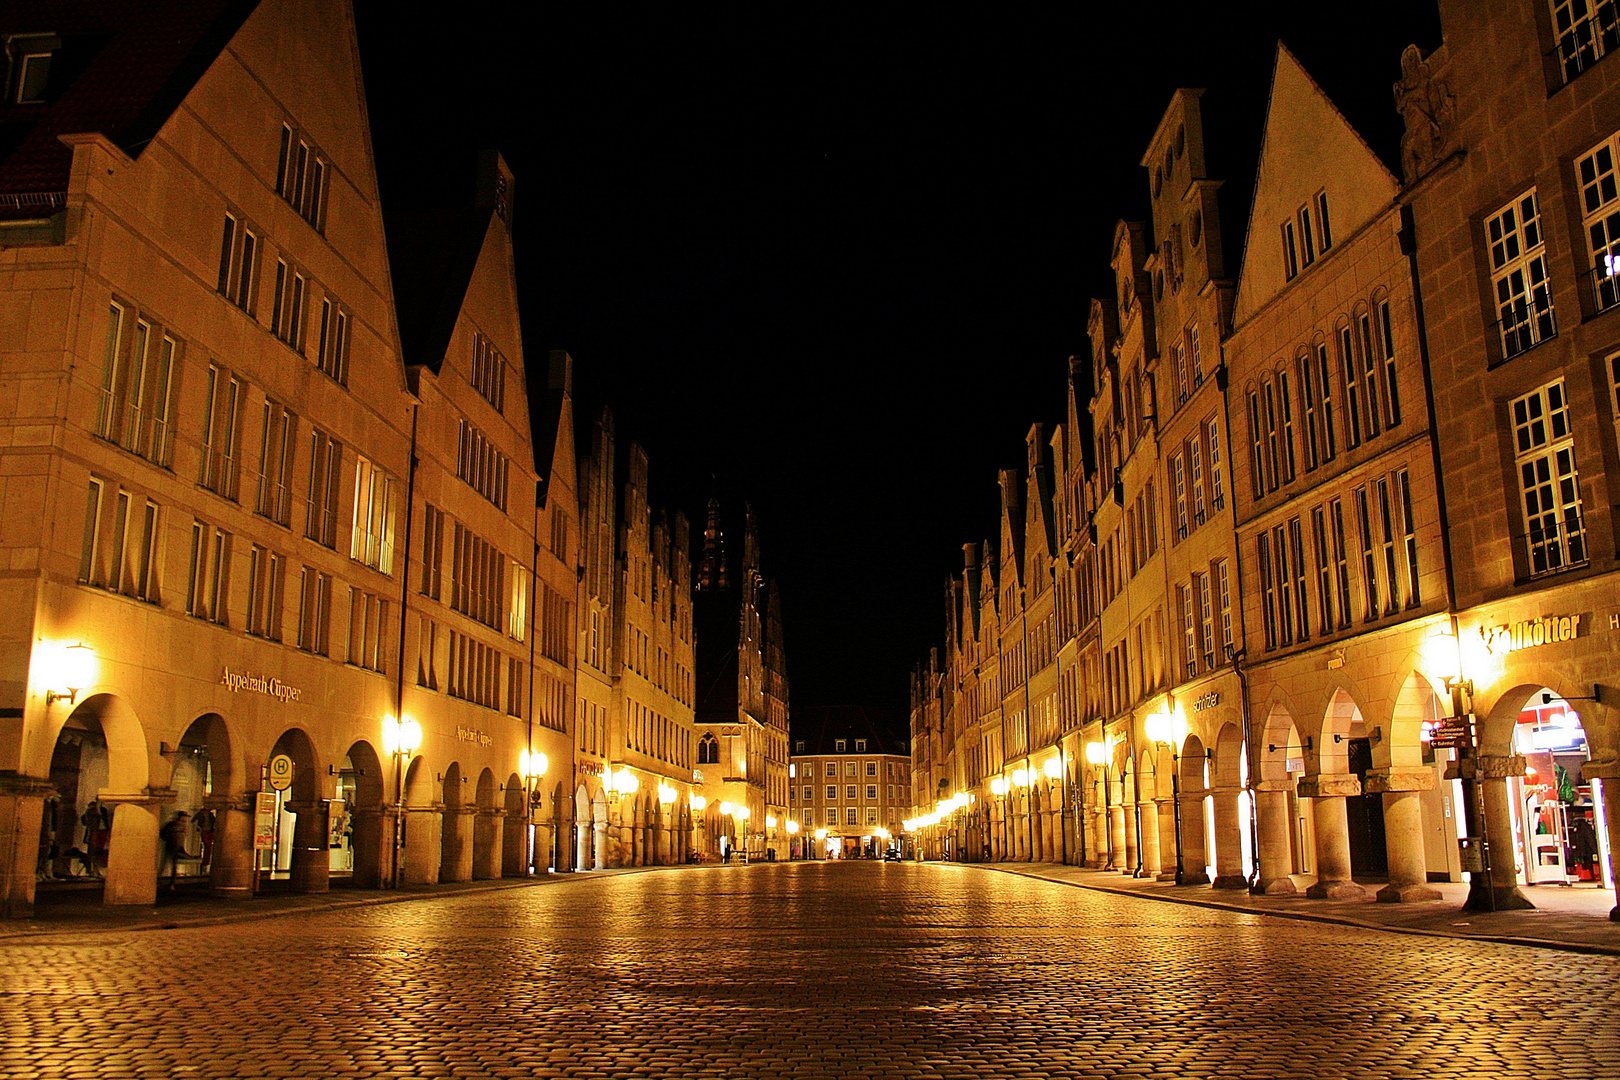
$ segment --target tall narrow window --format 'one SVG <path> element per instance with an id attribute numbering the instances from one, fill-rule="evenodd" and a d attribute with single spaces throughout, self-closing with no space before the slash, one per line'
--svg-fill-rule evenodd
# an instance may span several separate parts
<path id="1" fill-rule="evenodd" d="M 1493 289 L 1498 317 L 1498 326 L 1504 358 L 1512 357 L 1553 335 L 1556 331 L 1536 189 L 1532 188 L 1488 218 L 1485 224 Z"/>
<path id="2" fill-rule="evenodd" d="M 1316 358 L 1319 379 L 1323 442 L 1323 462 L 1330 461 L 1336 456 L 1336 434 L 1333 419 L 1331 363 L 1328 346 L 1324 341 L 1317 345 Z"/>
<path id="3" fill-rule="evenodd" d="M 1219 417 L 1212 417 L 1204 425 L 1209 449 L 1210 461 L 1211 485 L 1214 509 L 1218 511 L 1224 508 L 1224 482 L 1222 464 L 1222 441 Z"/>
<path id="4" fill-rule="evenodd" d="M 1329 544 L 1325 513 L 1322 507 L 1312 509 L 1312 528 L 1317 576 L 1318 606 L 1318 621 L 1323 634 L 1331 633 L 1335 625 L 1332 594 L 1333 564 L 1329 555 Z"/>
<path id="5" fill-rule="evenodd" d="M 1266 492 L 1264 466 L 1264 434 L 1261 424 L 1258 392 L 1250 390 L 1248 397 L 1248 404 L 1251 450 L 1251 476 L 1253 497 L 1257 500 L 1263 497 Z"/>
<path id="6" fill-rule="evenodd" d="M 1145 485 L 1144 509 L 1147 543 L 1147 550 L 1149 558 L 1156 552 L 1158 547 L 1156 488 L 1154 480 L 1150 478 Z M 1065 611 L 1069 610 L 1066 606 Z"/>
<path id="7" fill-rule="evenodd" d="M 1385 614 L 1395 614 L 1399 608 L 1397 556 L 1388 479 L 1380 477 L 1377 481 L 1377 492 L 1379 519 L 1378 523 L 1381 549 L 1384 557 L 1384 579 L 1387 583 Z"/>
<path id="8" fill-rule="evenodd" d="M 1384 363 L 1384 400 L 1386 427 L 1392 428 L 1401 424 L 1401 408 L 1398 385 L 1396 349 L 1389 301 L 1385 300 L 1379 303 L 1378 314 Z"/>
<path id="9" fill-rule="evenodd" d="M 276 193 L 285 197 L 288 193 L 289 185 L 289 169 L 291 157 L 290 153 L 293 135 L 291 127 L 283 123 L 281 130 L 278 159 L 277 178 L 275 188 Z"/>
<path id="10" fill-rule="evenodd" d="M 1210 577 L 1209 573 L 1198 573 L 1193 576 L 1197 584 L 1200 615 L 1200 627 L 1204 656 L 1204 664 L 1207 669 L 1212 669 L 1216 666 L 1213 601 Z"/>
<path id="11" fill-rule="evenodd" d="M 1576 174 L 1581 193 L 1581 208 L 1592 270 L 1588 273 L 1592 282 L 1595 307 L 1601 311 L 1620 303 L 1620 193 L 1617 189 L 1616 172 L 1617 137 L 1613 135 L 1576 162 Z"/>
<path id="12" fill-rule="evenodd" d="M 1295 224 L 1291 219 L 1282 223 L 1282 240 L 1285 280 L 1290 281 L 1299 274 L 1299 265 L 1295 235 Z"/>
<path id="13" fill-rule="evenodd" d="M 1338 627 L 1347 628 L 1351 622 L 1350 579 L 1348 568 L 1348 554 L 1342 500 L 1334 499 L 1330 504 L 1334 562 L 1335 590 L 1338 608 Z"/>
<path id="14" fill-rule="evenodd" d="M 118 379 L 124 316 L 124 307 L 112 302 L 109 306 L 109 320 L 99 392 L 95 432 L 99 437 L 113 439 L 117 418 L 115 403 L 115 391 Z"/>
<path id="15" fill-rule="evenodd" d="M 1308 572 L 1306 564 L 1303 529 L 1301 519 L 1295 516 L 1288 523 L 1288 538 L 1291 556 L 1295 607 L 1299 641 L 1304 641 L 1309 638 L 1309 608 L 1306 581 Z"/>
<path id="16" fill-rule="evenodd" d="M 426 504 L 422 537 L 423 548 L 420 590 L 422 594 L 436 600 L 441 599 L 445 515 L 443 510 L 435 507 L 431 504 Z"/>
<path id="17" fill-rule="evenodd" d="M 1300 355 L 1297 363 L 1304 427 L 1305 467 L 1307 471 L 1314 470 L 1320 462 L 1320 453 L 1316 394 L 1313 367 L 1308 353 Z"/>
<path id="18" fill-rule="evenodd" d="M 124 392 L 121 445 L 133 453 L 144 455 L 145 426 L 143 422 L 144 390 L 148 372 L 149 353 L 152 349 L 152 326 L 145 319 L 136 319 Z"/>
<path id="19" fill-rule="evenodd" d="M 213 549 L 208 584 L 207 617 L 219 625 L 226 625 L 228 621 L 228 596 L 232 537 L 229 533 L 216 529 L 213 538 Z"/>
<path id="20" fill-rule="evenodd" d="M 1359 446 L 1362 440 L 1361 409 L 1357 358 L 1355 354 L 1352 331 L 1348 325 L 1339 330 L 1341 361 L 1343 366 L 1345 395 L 1345 428 L 1347 449 L 1353 449 Z"/>
<path id="21" fill-rule="evenodd" d="M 328 297 L 322 300 L 317 362 L 321 371 L 342 385 L 347 383 L 349 318 L 347 312 Z"/>
<path id="22" fill-rule="evenodd" d="M 328 654 L 331 589 L 330 577 L 306 565 L 302 572 L 300 592 L 299 630 L 297 648 L 322 655 Z"/>
<path id="23" fill-rule="evenodd" d="M 1188 534 L 1188 511 L 1185 464 L 1182 455 L 1177 454 L 1172 457 L 1171 465 L 1175 487 L 1177 538 L 1184 539 Z"/>
<path id="24" fill-rule="evenodd" d="M 1283 645 L 1291 644 L 1294 638 L 1293 575 L 1291 571 L 1291 555 L 1284 526 L 1278 525 L 1272 531 L 1273 550 L 1272 554 L 1277 596 L 1279 642 Z"/>
<path id="25" fill-rule="evenodd" d="M 1529 573 L 1533 576 L 1583 564 L 1588 560 L 1577 465 L 1564 382 L 1561 378 L 1511 402 L 1511 418 L 1514 426 L 1515 456 L 1527 529 L 1525 544 Z"/>
<path id="26" fill-rule="evenodd" d="M 1232 595 L 1229 576 L 1228 561 L 1223 559 L 1216 563 L 1217 591 L 1221 622 L 1221 660 L 1230 661 L 1234 655 L 1234 625 Z"/>
<path id="27" fill-rule="evenodd" d="M 258 238 L 252 230 L 243 228 L 241 232 L 240 253 L 236 276 L 234 301 L 238 307 L 251 314 L 254 308 L 258 247 Z"/>
<path id="28" fill-rule="evenodd" d="M 1262 387 L 1266 446 L 1265 474 L 1269 491 L 1275 491 L 1280 484 L 1278 426 L 1275 387 L 1269 379 Z"/>
<path id="29" fill-rule="evenodd" d="M 1407 608 L 1415 608 L 1421 605 L 1421 595 L 1417 544 L 1409 472 L 1401 469 L 1396 475 L 1399 492 L 1402 532 L 1407 570 L 1408 587 Z"/>
<path id="30" fill-rule="evenodd" d="M 1333 244 L 1328 207 L 1328 199 L 1325 191 L 1317 194 L 1315 201 L 1318 214 L 1318 226 L 1320 249 L 1325 254 Z"/>
<path id="31" fill-rule="evenodd" d="M 100 518 L 104 491 L 102 480 L 92 477 L 88 485 L 85 521 L 83 530 L 79 581 L 93 583 L 97 576 L 99 557 Z"/>
<path id="32" fill-rule="evenodd" d="M 1620 32 L 1615 5 L 1601 0 L 1551 0 L 1553 27 L 1557 42 L 1556 46 L 1564 81 L 1568 82 L 1620 45 Z"/>
<path id="33" fill-rule="evenodd" d="M 1202 365 L 1199 326 L 1195 323 L 1188 326 L 1187 331 L 1188 353 L 1188 366 L 1191 373 L 1192 385 L 1195 389 L 1201 386 L 1204 378 L 1204 372 Z"/>
<path id="34" fill-rule="evenodd" d="M 199 483 L 228 499 L 235 500 L 239 473 L 237 457 L 238 429 L 243 386 L 240 380 L 212 364 L 208 370 L 202 438 L 202 463 Z"/>
<path id="35" fill-rule="evenodd" d="M 1190 481 L 1192 493 L 1193 515 L 1194 524 L 1201 526 L 1205 522 L 1207 514 L 1206 509 L 1205 479 L 1203 463 L 1202 442 L 1197 432 L 1188 443 L 1188 455 L 1190 463 Z"/>
<path id="36" fill-rule="evenodd" d="M 351 557 L 391 577 L 395 513 L 392 477 L 374 467 L 369 459 L 361 456 L 356 459 L 356 472 L 353 529 L 351 535 Z"/>
<path id="37" fill-rule="evenodd" d="M 111 552 L 111 565 L 107 583 L 110 590 L 122 593 L 129 578 L 127 542 L 131 503 L 130 492 L 120 489 L 116 494 L 112 525 Z"/>
<path id="38" fill-rule="evenodd" d="M 1365 619 L 1370 622 L 1378 618 L 1380 611 L 1377 558 L 1368 492 L 1365 486 L 1354 490 L 1354 503 L 1360 542 L 1364 589 Z"/>
<path id="39" fill-rule="evenodd" d="M 1316 239 L 1312 223 L 1312 208 L 1307 204 L 1299 209 L 1296 216 L 1299 224 L 1299 233 L 1301 264 L 1306 267 L 1313 264 L 1316 258 Z"/>
<path id="40" fill-rule="evenodd" d="M 1269 532 L 1262 530 L 1257 536 L 1258 575 L 1261 583 L 1264 638 L 1265 649 L 1275 649 L 1278 642 L 1276 597 L 1273 579 Z"/>
<path id="41" fill-rule="evenodd" d="M 194 520 L 192 526 L 188 565 L 187 586 L 185 610 L 187 614 L 202 618 L 206 617 L 204 597 L 204 588 L 207 576 L 208 528 L 202 521 Z"/>
<path id="42" fill-rule="evenodd" d="M 220 294 L 230 297 L 231 293 L 233 262 L 238 224 L 234 216 L 227 213 L 224 220 L 217 288 Z"/>
<path id="43" fill-rule="evenodd" d="M 158 601 L 157 564 L 159 509 L 157 503 L 147 500 L 144 507 L 140 545 L 137 554 L 137 564 L 135 572 L 135 593 L 139 598 L 153 602 Z"/>
<path id="44" fill-rule="evenodd" d="M 1294 424 L 1292 398 L 1288 371 L 1280 368 L 1277 373 L 1277 385 L 1282 419 L 1281 438 L 1282 443 L 1281 452 L 1282 482 L 1287 483 L 1294 481 L 1296 473 L 1296 463 L 1293 428 Z"/>
<path id="45" fill-rule="evenodd" d="M 146 442 L 145 454 L 151 462 L 161 467 L 167 467 L 170 463 L 172 436 L 171 413 L 173 406 L 174 378 L 177 343 L 174 338 L 164 334 L 160 342 L 151 400 L 151 430 Z"/>
<path id="46" fill-rule="evenodd" d="M 1363 401 L 1366 413 L 1365 428 L 1367 438 L 1373 438 L 1380 433 L 1380 410 L 1381 394 L 1378 385 L 1378 362 L 1371 322 L 1371 315 L 1362 312 L 1358 319 L 1362 365 L 1362 379 Z"/>
<path id="47" fill-rule="evenodd" d="M 316 429 L 311 431 L 311 457 L 308 490 L 308 509 L 306 523 L 306 536 L 328 547 L 335 547 L 338 503 L 342 456 L 342 444 Z"/>

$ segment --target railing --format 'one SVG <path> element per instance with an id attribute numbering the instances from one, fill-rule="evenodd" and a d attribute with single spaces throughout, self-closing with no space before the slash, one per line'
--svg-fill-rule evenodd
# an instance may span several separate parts
<path id="1" fill-rule="evenodd" d="M 111 439 L 113 435 L 113 423 L 116 411 L 114 405 L 112 392 L 110 388 L 98 388 L 98 406 L 95 427 L 95 433 L 102 438 Z"/>
<path id="2" fill-rule="evenodd" d="M 144 455 L 145 416 L 139 405 L 134 403 L 126 403 L 121 434 L 123 448 L 138 455 Z"/>
<path id="3" fill-rule="evenodd" d="M 1505 316 L 1496 323 L 1502 345 L 1504 359 L 1512 358 L 1556 334 L 1556 325 L 1550 300 L 1533 306 L 1521 297 L 1514 301 Z"/>
<path id="4" fill-rule="evenodd" d="M 1542 514 L 1530 520 L 1528 532 L 1519 539 L 1524 543 L 1529 577 L 1537 577 L 1552 574 L 1585 565 L 1589 559 L 1582 515 L 1578 507 L 1565 508 L 1562 517 L 1551 514 Z"/>
<path id="5" fill-rule="evenodd" d="M 1573 19 L 1568 27 L 1554 27 L 1559 43 L 1549 52 L 1556 54 L 1566 84 L 1592 66 L 1620 44 L 1620 15 L 1614 0 L 1599 0 L 1591 5 L 1591 13 L 1585 17 Z"/>
<path id="6" fill-rule="evenodd" d="M 1601 312 L 1620 303 L 1620 264 L 1613 262 L 1616 256 L 1605 254 L 1603 258 L 1608 265 L 1599 265 L 1588 273 L 1587 277 L 1591 287 L 1595 310 Z"/>

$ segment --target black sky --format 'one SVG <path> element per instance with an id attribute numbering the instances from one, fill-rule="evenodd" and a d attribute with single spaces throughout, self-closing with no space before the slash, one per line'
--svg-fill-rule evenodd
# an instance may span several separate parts
<path id="1" fill-rule="evenodd" d="M 463 148 L 497 147 L 519 178 L 516 230 L 526 352 L 533 362 L 557 346 L 574 354 L 581 425 L 608 404 L 622 434 L 649 448 L 654 503 L 686 510 L 696 523 L 711 491 L 755 505 L 767 574 L 781 580 L 794 703 L 904 705 L 908 670 L 943 633 L 943 580 L 960 563 L 962 542 L 997 537 L 997 469 L 1019 467 L 1029 424 L 1063 420 L 1066 357 L 1084 351 L 1088 299 L 1112 294 L 1106 262 L 1115 220 L 1147 215 L 1147 179 L 1138 162 L 1175 86 L 1203 86 L 1210 172 L 1221 178 L 1229 251 L 1239 249 L 1276 43 L 1285 42 L 1389 162 L 1401 134 L 1390 91 L 1405 43 L 1432 49 L 1441 41 L 1434 0 L 1360 3 L 1353 20 L 1299 3 L 1127 5 L 1128 14 L 993 17 L 918 8 L 900 15 L 822 8 L 655 12 L 560 5 L 458 6 L 452 26 L 441 9 L 358 0 L 360 41 L 385 199 L 398 196 Z"/>

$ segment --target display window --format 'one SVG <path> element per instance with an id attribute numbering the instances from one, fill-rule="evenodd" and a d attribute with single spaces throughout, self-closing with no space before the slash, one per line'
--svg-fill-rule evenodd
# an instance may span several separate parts
<path id="1" fill-rule="evenodd" d="M 1581 718 L 1569 702 L 1548 688 L 1531 697 L 1515 723 L 1512 750 L 1526 759 L 1524 776 L 1511 778 L 1508 783 L 1515 838 L 1517 879 L 1521 885 L 1613 887 L 1613 875 L 1607 838 L 1603 781 L 1582 775 L 1590 754 Z"/>

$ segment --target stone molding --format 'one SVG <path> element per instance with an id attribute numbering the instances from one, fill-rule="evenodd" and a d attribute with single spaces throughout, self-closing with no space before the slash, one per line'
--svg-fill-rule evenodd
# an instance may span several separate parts
<path id="1" fill-rule="evenodd" d="M 1287 780 L 1260 780 L 1252 785 L 1254 792 L 1287 792 L 1294 791 L 1296 787 L 1296 782 L 1291 775 Z"/>
<path id="2" fill-rule="evenodd" d="M 56 786 L 47 778 L 38 778 L 29 776 L 10 770 L 0 771 L 0 796 L 23 798 L 31 797 L 48 798 L 58 794 Z"/>
<path id="3" fill-rule="evenodd" d="M 1509 755 L 1481 755 L 1477 757 L 1477 776 L 1486 779 L 1495 779 L 1524 776 L 1526 764 L 1523 755 L 1511 754 Z"/>
<path id="4" fill-rule="evenodd" d="M 1302 798 L 1321 798 L 1358 796 L 1363 793 L 1360 778 L 1352 774 L 1323 774 L 1315 776 L 1307 777 L 1298 782 L 1298 795 Z"/>
<path id="5" fill-rule="evenodd" d="M 1416 769 L 1402 769 L 1392 768 L 1370 772 L 1366 775 L 1364 788 L 1367 794 L 1413 792 L 1433 790 L 1436 786 L 1435 778 L 1432 770 L 1422 768 Z"/>
<path id="6" fill-rule="evenodd" d="M 166 805 L 176 800 L 178 796 L 174 789 L 149 787 L 140 792 L 132 793 L 103 793 L 98 796 L 100 803 L 116 805 L 123 804 L 153 807 Z"/>

